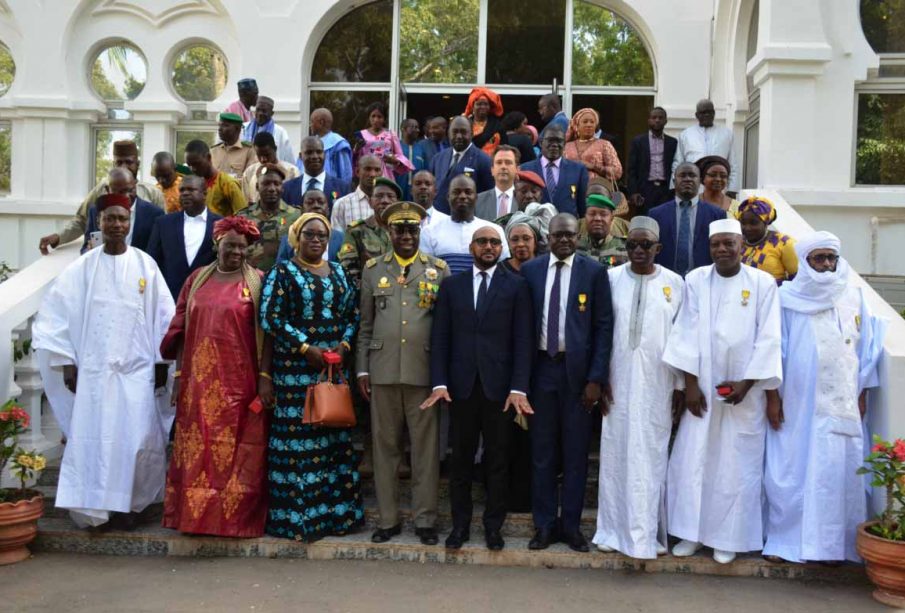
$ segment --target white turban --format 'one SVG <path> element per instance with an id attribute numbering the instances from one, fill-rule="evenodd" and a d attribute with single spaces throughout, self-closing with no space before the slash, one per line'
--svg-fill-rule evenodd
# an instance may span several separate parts
<path id="1" fill-rule="evenodd" d="M 709 228 L 709 237 L 712 237 L 717 234 L 725 233 L 736 234 L 740 236 L 742 235 L 741 226 L 739 221 L 735 219 L 721 219 L 716 221 L 711 222 Z"/>
<path id="2" fill-rule="evenodd" d="M 796 254 L 801 262 L 805 262 L 809 254 L 816 249 L 832 249 L 836 254 L 840 254 L 841 244 L 839 239 L 832 233 L 825 231 L 817 231 L 802 237 L 796 242 L 795 247 Z"/>
<path id="3" fill-rule="evenodd" d="M 839 257 L 835 271 L 818 272 L 806 261 L 810 253 L 817 249 L 831 249 L 838 255 L 840 251 L 841 243 L 835 235 L 825 231 L 810 233 L 795 243 L 795 250 L 799 261 L 798 272 L 792 280 L 785 283 L 779 288 L 782 307 L 801 313 L 811 314 L 832 308 L 843 295 L 848 284 L 849 266 L 844 258 Z"/>

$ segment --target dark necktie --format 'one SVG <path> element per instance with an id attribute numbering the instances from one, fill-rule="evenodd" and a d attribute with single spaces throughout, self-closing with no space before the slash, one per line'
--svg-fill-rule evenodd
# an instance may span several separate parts
<path id="1" fill-rule="evenodd" d="M 675 270 L 678 274 L 685 276 L 691 265 L 690 243 L 691 229 L 690 217 L 691 207 L 691 201 L 680 201 L 680 212 L 679 225 L 677 235 Z"/>
<path id="2" fill-rule="evenodd" d="M 306 186 L 306 191 L 317 190 L 318 188 L 318 181 L 316 177 L 311 177 L 313 178 L 310 178 Z"/>
<path id="3" fill-rule="evenodd" d="M 487 293 L 488 278 L 488 274 L 485 270 L 480 273 L 482 280 L 478 291 L 476 305 L 476 312 L 480 313 L 481 312 L 485 302 Z"/>
<path id="4" fill-rule="evenodd" d="M 448 170 L 451 172 L 457 165 L 458 164 L 460 159 L 461 159 L 462 153 L 460 152 L 454 152 L 453 157 L 452 155 L 451 163 Z"/>
<path id="5" fill-rule="evenodd" d="M 547 164 L 545 180 L 546 184 L 547 192 L 551 200 L 556 189 L 557 183 L 554 173 L 554 164 L 551 162 Z"/>
<path id="6" fill-rule="evenodd" d="M 550 293 L 547 321 L 547 352 L 549 356 L 554 357 L 559 353 L 559 329 L 560 307 L 561 285 L 561 275 L 562 269 L 565 264 L 562 260 L 555 263 L 556 269 L 553 284 L 551 288 Z"/>

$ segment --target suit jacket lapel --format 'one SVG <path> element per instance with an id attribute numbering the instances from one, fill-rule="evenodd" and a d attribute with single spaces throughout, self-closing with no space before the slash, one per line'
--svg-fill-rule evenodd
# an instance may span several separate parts
<path id="1" fill-rule="evenodd" d="M 566 322 L 568 322 L 568 315 L 572 310 L 572 306 L 578 304 L 577 296 L 579 292 L 579 284 L 584 272 L 584 260 L 576 253 L 573 263 L 569 284 L 569 292 L 565 312 Z"/>
<path id="2" fill-rule="evenodd" d="M 185 247 L 184 234 L 185 214 L 183 213 L 178 216 L 175 225 L 175 240 L 179 258 L 186 262 L 186 266 L 190 268 L 191 262 L 186 261 L 186 251 Z"/>

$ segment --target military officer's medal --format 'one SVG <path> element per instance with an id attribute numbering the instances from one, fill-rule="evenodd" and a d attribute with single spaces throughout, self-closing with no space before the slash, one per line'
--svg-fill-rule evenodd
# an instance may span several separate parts
<path id="1" fill-rule="evenodd" d="M 587 295 L 583 293 L 578 294 L 579 310 L 581 312 L 585 312 L 586 310 Z"/>
<path id="2" fill-rule="evenodd" d="M 142 294 L 145 292 L 146 284 L 146 280 L 142 276 L 139 280 L 138 284 L 139 288 L 139 293 Z"/>
<path id="3" fill-rule="evenodd" d="M 391 286 L 387 277 L 381 277 L 381 278 L 378 283 L 378 288 L 388 288 Z"/>

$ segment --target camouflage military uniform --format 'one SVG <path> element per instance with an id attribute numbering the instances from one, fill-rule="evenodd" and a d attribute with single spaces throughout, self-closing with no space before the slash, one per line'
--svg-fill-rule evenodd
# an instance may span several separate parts
<path id="1" fill-rule="evenodd" d="M 237 216 L 245 217 L 254 221 L 261 233 L 261 238 L 249 248 L 247 259 L 249 264 L 265 272 L 269 271 L 275 263 L 280 244 L 282 238 L 287 235 L 290 227 L 302 214 L 298 209 L 287 204 L 281 200 L 275 213 L 270 215 L 264 211 L 260 204 L 256 203 L 238 212 Z"/>
<path id="2" fill-rule="evenodd" d="M 360 287 L 362 270 L 367 261 L 392 250 L 392 245 L 388 230 L 377 223 L 376 219 L 373 215 L 365 220 L 355 221 L 349 224 L 346 230 L 343 244 L 338 255 L 338 259 L 348 275 L 354 282 L 356 287 Z"/>
<path id="3" fill-rule="evenodd" d="M 609 235 L 602 240 L 596 241 L 586 234 L 579 235 L 577 246 L 577 251 L 595 260 L 601 264 L 606 268 L 611 268 L 622 264 L 628 261 L 628 257 L 625 245 L 626 239 Z"/>

